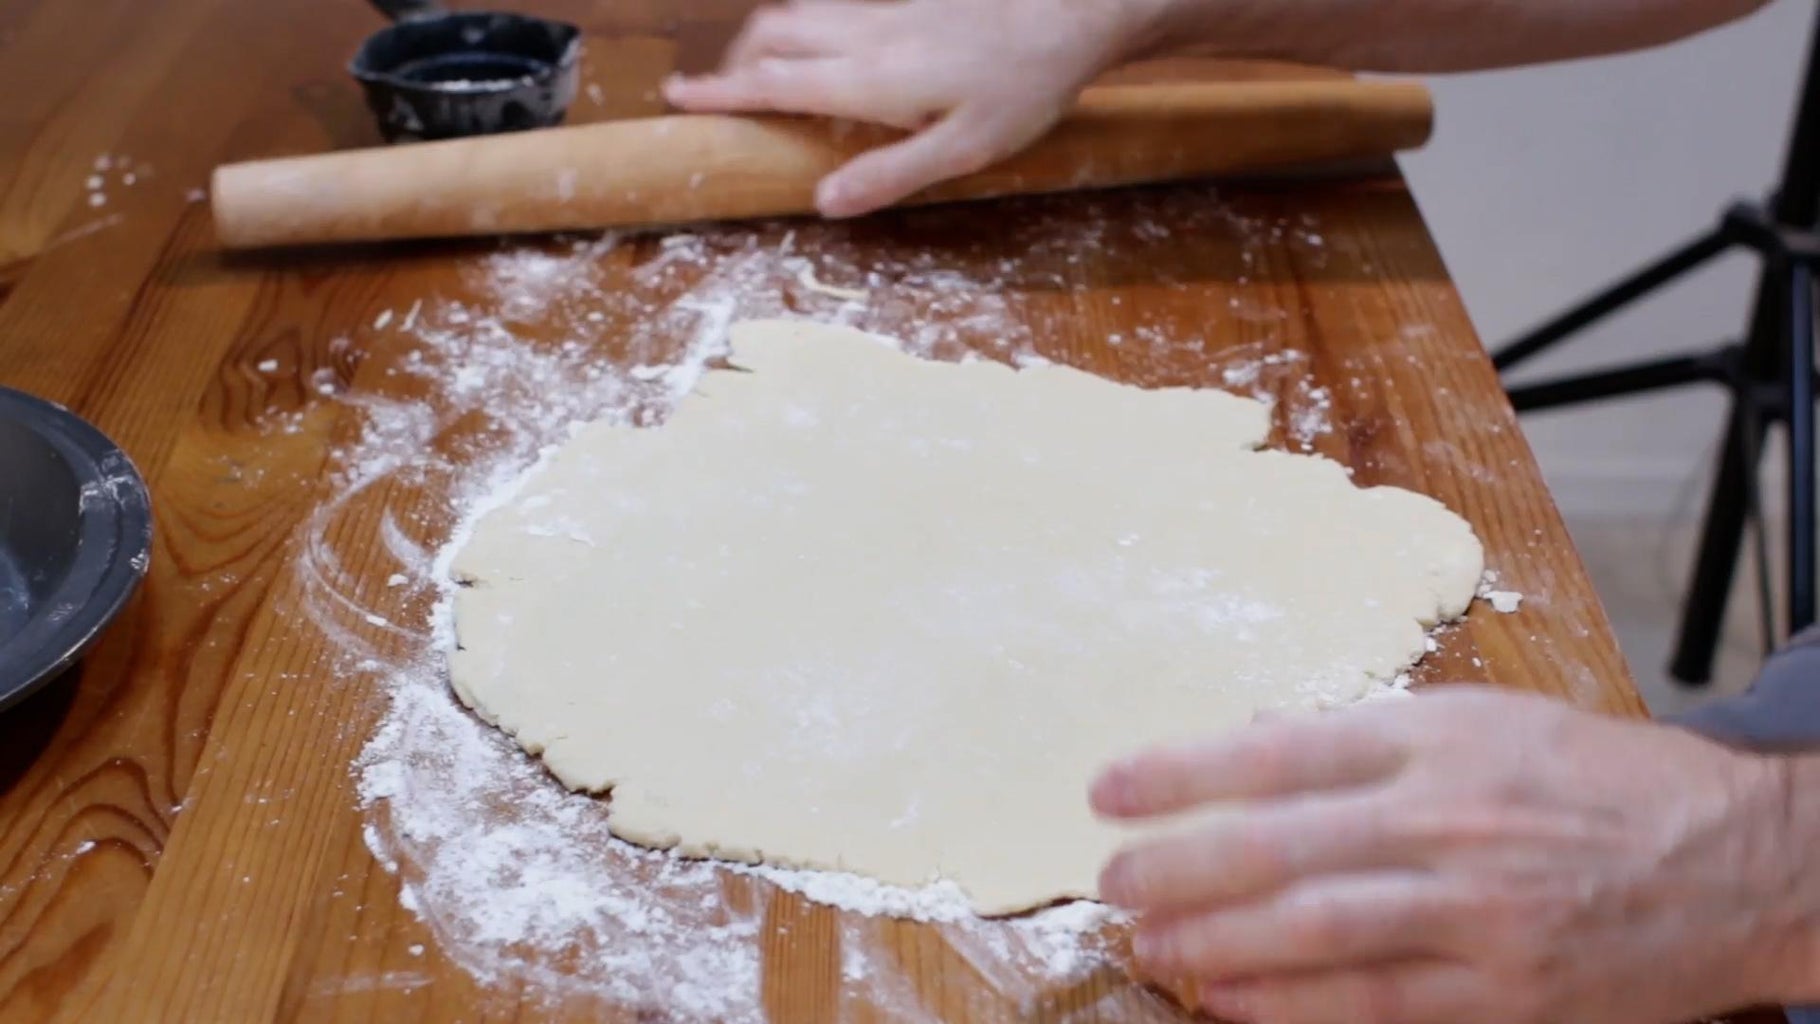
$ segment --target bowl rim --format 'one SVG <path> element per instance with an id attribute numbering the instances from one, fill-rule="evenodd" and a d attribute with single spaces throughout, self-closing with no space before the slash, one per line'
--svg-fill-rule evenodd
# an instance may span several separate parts
<path id="1" fill-rule="evenodd" d="M 18 703 L 60 675 L 92 647 L 140 585 L 150 566 L 153 527 L 149 493 L 141 473 L 122 449 L 92 425 L 59 404 L 0 385 L 0 417 L 20 424 L 63 461 L 79 487 L 77 546 L 63 580 L 14 636 L 0 642 L 0 712 Z"/>
<path id="2" fill-rule="evenodd" d="M 542 86 L 574 70 L 579 60 L 583 34 L 579 26 L 567 22 L 508 12 L 476 10 L 448 12 L 397 22 L 379 29 L 366 37 L 348 62 L 347 73 L 366 86 L 378 85 L 403 93 L 449 96 L 482 96 L 506 93 L 520 88 Z M 477 83 L 458 89 L 443 84 L 400 77 L 390 70 L 374 67 L 371 54 L 382 40 L 447 19 L 470 21 L 502 19 L 550 29 L 559 45 L 558 57 L 532 74 Z"/>

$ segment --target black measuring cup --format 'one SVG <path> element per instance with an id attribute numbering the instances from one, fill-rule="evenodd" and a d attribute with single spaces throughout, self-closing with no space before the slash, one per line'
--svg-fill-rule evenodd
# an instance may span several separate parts
<path id="1" fill-rule="evenodd" d="M 388 142 L 441 139 L 553 126 L 561 122 L 576 94 L 581 32 L 572 24 L 502 12 L 448 12 L 432 0 L 371 0 L 394 23 L 366 39 L 348 67 L 360 84 Z"/>

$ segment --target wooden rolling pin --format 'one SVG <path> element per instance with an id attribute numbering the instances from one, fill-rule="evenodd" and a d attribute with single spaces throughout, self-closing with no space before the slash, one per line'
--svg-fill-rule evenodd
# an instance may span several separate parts
<path id="1" fill-rule="evenodd" d="M 852 155 L 899 136 L 891 130 L 809 118 L 676 115 L 230 165 L 216 169 L 211 193 L 219 239 L 230 248 L 631 227 L 811 213 L 816 180 Z M 908 199 L 906 205 L 1199 178 L 1388 155 L 1426 142 L 1432 123 L 1432 99 L 1421 84 L 1338 79 L 1106 86 L 1090 90 L 1056 128 L 1025 151 L 993 167 L 934 187 Z"/>

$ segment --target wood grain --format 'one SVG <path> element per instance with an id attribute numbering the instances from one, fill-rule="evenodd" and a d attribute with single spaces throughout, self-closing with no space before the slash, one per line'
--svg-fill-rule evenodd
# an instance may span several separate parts
<path id="1" fill-rule="evenodd" d="M 433 246 L 255 259 L 222 257 L 191 194 L 219 162 L 371 144 L 378 139 L 341 64 L 376 18 L 358 4 L 0 0 L 0 204 L 0 382 L 67 403 L 123 443 L 152 484 L 158 525 L 153 571 L 141 595 L 73 677 L 0 720 L 0 1021 L 290 1021 L 665 1020 L 588 1003 L 550 1008 L 522 984 L 485 988 L 439 950 L 431 930 L 399 904 L 398 881 L 368 854 L 348 766 L 384 708 L 379 693 L 337 673 L 336 650 L 301 614 L 312 582 L 298 572 L 299 535 L 335 488 L 330 452 L 359 429 L 358 397 L 410 388 L 388 373 L 406 353 L 368 328 L 378 313 L 432 294 L 455 296 L 485 247 Z M 1360 483 L 1392 483 L 1433 494 L 1472 520 L 1508 586 L 1528 596 L 1515 616 L 1478 609 L 1421 668 L 1422 680 L 1490 680 L 1626 715 L 1642 711 L 1607 623 L 1446 272 L 1402 183 L 1392 174 L 1343 183 L 1230 187 L 1216 204 L 1200 186 L 913 212 L 845 226 L 767 225 L 754 233 L 794 231 L 806 254 L 928 252 L 961 274 L 995 279 L 1036 347 L 1050 357 L 1134 382 L 1221 385 L 1223 367 L 1275 356 L 1264 384 L 1279 393 L 1285 417 L 1327 392 L 1332 426 L 1312 446 L 1352 466 Z M 927 1015 L 942 1020 L 1175 1020 L 1179 1013 L 1114 970 L 1015 1000 L 994 989 L 938 929 L 899 922 L 856 921 L 785 894 L 765 910 L 763 1004 L 777 1022 L 884 1019 L 842 996 L 835 951 L 844 929 L 859 928 L 891 954 Z M 551 0 L 540 7 L 589 30 L 579 121 L 656 113 L 655 82 L 672 67 L 708 63 L 747 6 L 742 0 Z M 423 602 L 385 593 L 380 521 L 392 512 L 432 539 L 450 526 L 431 492 L 381 488 L 340 510 L 332 526 L 352 587 L 398 622 L 422 622 Z M 85 182 L 100 154 L 125 155 L 150 171 L 91 207 Z M 1075 253 L 1026 243 L 1089 222 L 1121 225 Z M 605 256 L 607 278 L 626 288 L 649 248 L 631 244 Z M 1142 321 L 1200 346 L 1110 343 Z M 1140 226 L 1162 215 L 1208 228 L 1152 235 Z M 924 313 L 913 304 L 876 313 L 881 330 Z M 1002 339 L 961 331 L 960 343 L 994 352 Z M 1222 68 L 1224 75 L 1304 74 L 1277 68 Z M 760 899 L 750 883 L 729 884 L 729 900 Z M 1183 64 L 1126 78 L 1182 73 Z"/>

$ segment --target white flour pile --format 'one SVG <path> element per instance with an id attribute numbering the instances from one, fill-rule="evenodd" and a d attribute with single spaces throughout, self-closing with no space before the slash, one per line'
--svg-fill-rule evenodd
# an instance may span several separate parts
<path id="1" fill-rule="evenodd" d="M 608 834 L 605 802 L 567 792 L 503 736 L 465 712 L 447 689 L 442 653 L 452 641 L 442 563 L 463 529 L 574 424 L 608 415 L 646 423 L 684 396 L 716 354 L 733 319 L 799 313 L 896 336 L 923 353 L 956 356 L 969 343 L 989 342 L 1000 359 L 1032 359 L 1029 321 L 1082 314 L 1081 258 L 1121 231 L 1155 246 L 1216 231 L 1242 240 L 1248 267 L 1267 240 L 1286 231 L 1318 250 L 1314 226 L 1247 223 L 1204 193 L 1173 193 L 1058 224 L 1038 212 L 991 246 L 1001 260 L 929 250 L 915 235 L 859 239 L 860 227 L 819 226 L 813 261 L 790 232 L 732 232 L 506 251 L 475 261 L 468 302 L 428 297 L 406 309 L 384 311 L 337 351 L 384 355 L 385 379 L 348 391 L 333 372 L 311 380 L 320 396 L 360 407 L 365 426 L 337 455 L 337 494 L 308 521 L 299 561 L 315 620 L 346 656 L 346 669 L 379 679 L 390 704 L 357 769 L 371 851 L 401 879 L 403 902 L 432 929 L 441 952 L 490 986 L 523 988 L 554 1004 L 593 998 L 682 1020 L 762 1020 L 760 937 L 773 895 L 750 874 L 817 901 L 864 912 L 934 921 L 949 945 L 998 993 L 1023 1007 L 1109 963 L 1107 911 L 1078 903 L 1013 921 L 979 921 L 952 885 L 911 892 L 840 874 L 707 866 L 637 849 Z M 843 1018 L 931 1020 L 882 918 L 843 914 L 839 928 Z M 1292 437 L 1304 443 L 1327 428 L 1328 396 L 1302 384 L 1302 359 L 1222 342 L 1214 347 L 1231 388 L 1283 395 Z M 1206 338 L 1160 318 L 1117 340 L 1151 363 L 1176 353 L 1204 373 Z M 343 564 L 376 530 L 394 565 L 349 572 Z M 1266 311 L 1234 308 L 1235 321 L 1271 319 Z M 629 275 L 604 268 L 643 255 Z"/>

